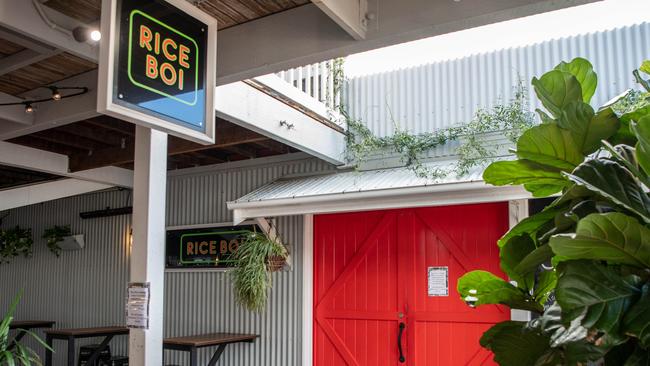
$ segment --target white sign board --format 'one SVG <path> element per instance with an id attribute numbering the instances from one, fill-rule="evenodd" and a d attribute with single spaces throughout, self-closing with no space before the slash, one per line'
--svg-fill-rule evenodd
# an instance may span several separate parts
<path id="1" fill-rule="evenodd" d="M 98 98 L 98 112 L 204 144 L 214 144 L 214 127 L 215 123 L 214 94 L 216 83 L 216 60 L 217 24 L 215 18 L 201 11 L 190 2 L 183 0 L 150 0 L 142 1 L 120 0 L 103 0 L 102 4 L 101 27 L 102 36 L 99 63 Z"/>
<path id="2" fill-rule="evenodd" d="M 428 287 L 428 296 L 432 297 L 441 296 L 449 296 L 449 288 L 448 271 L 448 267 L 444 266 L 445 267 L 428 267 L 427 279 Z"/>
<path id="3" fill-rule="evenodd" d="M 126 325 L 129 328 L 144 329 L 149 329 L 149 314 L 150 292 L 150 283 L 129 283 L 127 292 L 126 315 Z"/>

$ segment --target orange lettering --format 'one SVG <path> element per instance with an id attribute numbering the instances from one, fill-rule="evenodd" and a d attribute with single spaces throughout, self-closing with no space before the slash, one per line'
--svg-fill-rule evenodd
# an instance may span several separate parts
<path id="1" fill-rule="evenodd" d="M 152 34 L 150 29 L 147 27 L 143 25 L 140 26 L 140 31 L 139 46 L 142 48 L 146 47 L 151 52 L 152 48 L 150 44 L 152 38 Z"/>
<path id="2" fill-rule="evenodd" d="M 210 255 L 215 255 L 217 254 L 216 249 L 216 240 L 215 242 L 214 240 L 209 242 L 209 251 Z"/>
<path id="3" fill-rule="evenodd" d="M 179 90 L 183 90 L 184 88 L 184 71 L 183 69 L 179 69 L 178 72 L 178 88 Z"/>
<path id="4" fill-rule="evenodd" d="M 160 52 L 160 33 L 156 32 L 154 36 L 155 37 L 154 44 L 154 51 L 157 56 Z"/>
<path id="5" fill-rule="evenodd" d="M 225 240 L 221 240 L 220 243 L 220 252 L 223 254 L 227 253 L 228 249 L 228 242 Z"/>
<path id="6" fill-rule="evenodd" d="M 189 255 L 193 255 L 194 253 L 194 243 L 192 242 L 187 242 L 187 254 Z"/>
<path id="7" fill-rule="evenodd" d="M 160 68 L 160 76 L 162 80 L 166 85 L 170 85 L 170 86 L 176 83 L 177 77 L 176 71 L 171 64 L 167 63 L 163 63 Z M 168 69 L 170 73 L 169 77 L 166 72 Z"/>
<path id="8" fill-rule="evenodd" d="M 146 57 L 146 76 L 152 79 L 156 79 L 158 75 L 157 64 L 157 60 L 153 56 L 148 54 Z"/>
<path id="9" fill-rule="evenodd" d="M 169 53 L 168 49 L 170 45 L 175 51 L 177 49 L 177 45 L 172 39 L 168 38 L 167 38 L 163 41 L 162 45 L 162 49 L 163 53 L 168 60 L 171 61 L 176 61 L 177 57 L 174 53 Z"/>
<path id="10" fill-rule="evenodd" d="M 188 62 L 189 58 L 189 52 L 190 52 L 189 48 L 181 44 L 179 47 L 179 57 L 178 61 L 181 66 L 187 68 L 191 67 L 190 66 Z"/>

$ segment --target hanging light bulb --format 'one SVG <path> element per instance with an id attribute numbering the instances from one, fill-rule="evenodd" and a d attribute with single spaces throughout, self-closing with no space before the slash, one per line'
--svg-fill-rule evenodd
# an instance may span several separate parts
<path id="1" fill-rule="evenodd" d="M 34 108 L 31 103 L 26 103 L 25 106 L 25 112 L 28 113 L 32 113 L 34 112 Z"/>
<path id="2" fill-rule="evenodd" d="M 55 87 L 51 87 L 52 93 L 52 99 L 56 101 L 58 101 L 62 99 L 62 96 L 59 90 Z"/>

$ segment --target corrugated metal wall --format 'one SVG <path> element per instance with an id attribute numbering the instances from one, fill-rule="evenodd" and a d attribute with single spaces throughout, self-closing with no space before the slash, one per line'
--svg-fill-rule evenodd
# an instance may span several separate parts
<path id="1" fill-rule="evenodd" d="M 533 76 L 538 76 L 551 69 L 559 62 L 581 56 L 590 60 L 599 76 L 599 87 L 591 104 L 598 106 L 627 89 L 636 87 L 632 73 L 640 64 L 642 60 L 650 58 L 650 22 L 618 29 L 553 40 L 533 45 L 474 55 L 468 57 L 350 79 L 347 87 L 345 98 L 350 115 L 365 122 L 371 130 L 380 136 L 390 135 L 393 131 L 392 115 L 399 126 L 414 133 L 420 133 L 468 122 L 478 108 L 492 105 L 499 100 L 510 100 L 513 88 L 521 78 L 528 87 Z M 531 111 L 540 106 L 529 87 Z"/>
<path id="2" fill-rule="evenodd" d="M 0 309 L 5 309 L 14 294 L 22 287 L 26 293 L 17 312 L 18 319 L 51 319 L 57 321 L 57 327 L 76 327 L 123 324 L 125 294 L 129 268 L 128 251 L 130 215 L 86 220 L 79 219 L 79 212 L 123 206 L 130 202 L 130 191 L 109 191 L 68 198 L 8 211 L 2 227 L 18 225 L 32 228 L 35 241 L 34 257 L 27 259 L 17 258 L 11 264 L 0 264 Z M 228 274 L 223 272 L 167 272 L 165 276 L 165 336 L 174 336 L 219 331 L 256 333 L 262 336 L 256 343 L 228 346 L 219 365 L 299 365 L 301 344 L 301 250 L 302 220 L 298 217 L 288 217 L 277 220 L 279 232 L 294 254 L 294 271 L 273 274 L 274 286 L 267 311 L 261 314 L 253 314 L 240 308 L 233 302 Z M 241 164 L 227 164 L 211 170 L 192 169 L 169 175 L 167 221 L 169 226 L 226 222 L 232 220 L 225 204 L 270 181 L 289 174 L 305 174 L 333 169 L 330 165 L 301 154 L 293 155 L 297 160 L 262 159 Z M 64 252 L 59 259 L 49 253 L 41 236 L 44 229 L 56 224 L 70 224 L 73 232 L 85 234 L 86 248 L 75 252 Z M 166 363 L 187 364 L 188 360 L 182 353 L 166 351 Z M 114 353 L 126 354 L 127 337 L 118 337 L 111 343 Z M 59 354 L 55 356 L 55 365 L 63 364 L 65 343 L 56 343 Z M 207 363 L 209 352 L 202 352 L 200 363 Z"/>

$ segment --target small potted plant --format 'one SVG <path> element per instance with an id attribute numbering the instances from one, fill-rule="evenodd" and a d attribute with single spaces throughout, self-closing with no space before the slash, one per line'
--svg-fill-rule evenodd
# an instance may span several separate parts
<path id="1" fill-rule="evenodd" d="M 64 238 L 71 235 L 71 230 L 69 225 L 61 226 L 56 225 L 51 228 L 45 230 L 44 232 L 43 239 L 46 239 L 47 248 L 58 257 L 62 250 L 58 243 L 64 240 Z"/>
<path id="2" fill-rule="evenodd" d="M 10 262 L 15 257 L 21 255 L 25 257 L 31 257 L 33 250 L 33 242 L 31 229 L 23 229 L 16 225 L 14 228 L 4 229 L 0 229 L 0 263 L 5 262 Z"/>
<path id="3" fill-rule="evenodd" d="M 244 237 L 235 255 L 239 265 L 232 271 L 232 278 L 235 295 L 236 300 L 242 305 L 252 311 L 261 311 L 265 306 L 268 295 L 268 291 L 272 286 L 271 272 L 280 270 L 285 265 L 288 255 L 288 251 L 278 240 L 269 238 L 271 236 L 256 232 L 252 232 L 244 236 Z"/>

